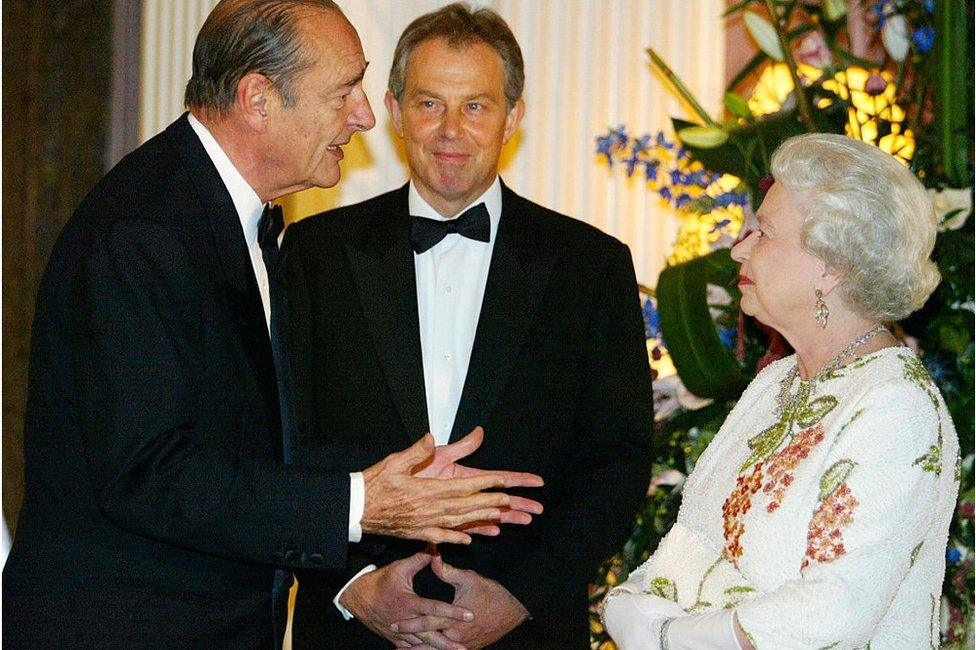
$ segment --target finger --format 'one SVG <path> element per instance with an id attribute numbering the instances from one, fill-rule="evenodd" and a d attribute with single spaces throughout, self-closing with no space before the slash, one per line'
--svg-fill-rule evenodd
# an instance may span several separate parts
<path id="1" fill-rule="evenodd" d="M 403 634 L 414 634 L 433 631 L 439 631 L 457 624 L 457 619 L 435 616 L 421 616 L 413 618 L 399 621 L 392 624 L 390 628 L 392 632 Z"/>
<path id="2" fill-rule="evenodd" d="M 403 532 L 404 536 L 409 539 L 414 539 L 429 542 L 435 544 L 453 544 L 466 545 L 470 544 L 472 540 L 470 536 L 464 532 L 447 528 L 431 527 L 428 527 L 417 530 L 408 530 Z"/>
<path id="3" fill-rule="evenodd" d="M 518 496 L 510 495 L 510 502 L 508 508 L 513 511 L 521 511 L 525 513 L 540 514 L 543 512 L 544 508 L 542 504 L 534 500 Z"/>
<path id="4" fill-rule="evenodd" d="M 395 646 L 399 648 L 413 648 L 422 644 L 423 643 L 418 637 L 411 635 L 404 635 L 404 636 L 392 640 Z"/>
<path id="5" fill-rule="evenodd" d="M 409 473 L 412 468 L 431 457 L 435 450 L 435 442 L 433 436 L 428 432 L 419 440 L 408 448 L 400 452 L 393 454 L 389 457 L 391 470 L 392 468 L 397 473 Z"/>
<path id="6" fill-rule="evenodd" d="M 437 452 L 438 456 L 451 462 L 454 462 L 469 455 L 478 449 L 483 441 L 483 427 L 477 426 L 468 434 L 456 442 L 438 448 Z"/>
<path id="7" fill-rule="evenodd" d="M 450 620 L 454 622 L 459 621 L 469 622 L 474 620 L 474 613 L 468 609 L 442 601 L 414 596 L 409 599 L 408 611 L 416 612 L 423 615 L 436 617 Z"/>
<path id="8" fill-rule="evenodd" d="M 417 635 L 428 645 L 438 650 L 465 650 L 465 646 L 450 639 L 440 631 L 422 632 Z"/>
<path id="9" fill-rule="evenodd" d="M 420 482 L 417 489 L 422 489 L 425 494 L 431 494 L 432 498 L 471 495 L 487 490 L 505 487 L 505 478 L 497 473 L 483 472 L 476 476 L 446 479 L 426 478 L 420 478 L 412 479 Z"/>
<path id="10" fill-rule="evenodd" d="M 462 529 L 469 534 L 476 534 L 484 536 L 497 536 L 502 532 L 499 526 L 492 524 L 485 524 L 477 523 L 473 525 L 464 526 Z"/>
<path id="11" fill-rule="evenodd" d="M 462 583 L 463 574 L 462 571 L 445 562 L 439 555 L 431 564 L 431 568 L 435 575 L 437 577 L 444 582 L 452 585 L 456 587 Z"/>
<path id="12" fill-rule="evenodd" d="M 507 524 L 526 525 L 532 522 L 532 515 L 528 513 L 512 510 L 503 511 L 498 523 Z"/>

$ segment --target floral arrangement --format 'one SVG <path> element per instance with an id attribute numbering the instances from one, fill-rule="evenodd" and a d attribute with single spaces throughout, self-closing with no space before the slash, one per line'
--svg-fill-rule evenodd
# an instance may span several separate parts
<path id="1" fill-rule="evenodd" d="M 927 187 L 941 222 L 934 255 L 944 280 L 922 310 L 894 327 L 897 335 L 914 348 L 944 396 L 959 435 L 963 457 L 958 508 L 951 525 L 941 614 L 942 640 L 946 647 L 972 647 L 974 604 L 974 318 L 972 189 L 973 181 L 973 5 L 955 0 L 879 0 L 859 3 L 860 15 L 851 16 L 849 0 L 742 0 L 726 13 L 740 15 L 760 50 L 731 81 L 724 96 L 725 116 L 719 120 L 707 114 L 693 95 L 652 49 L 647 51 L 655 68 L 693 111 L 696 121 L 673 119 L 677 139 L 662 133 L 631 136 L 622 125 L 597 138 L 596 152 L 603 162 L 641 180 L 679 215 L 680 225 L 674 248 L 655 288 L 642 287 L 647 341 L 654 381 L 655 427 L 652 481 L 631 537 L 620 553 L 605 562 L 591 586 L 591 646 L 603 650 L 614 648 L 594 611 L 606 592 L 649 556 L 676 519 L 683 482 L 755 371 L 790 351 L 780 336 L 739 312 L 734 266 L 727 249 L 746 228 L 768 185 L 769 159 L 778 144 L 792 135 L 812 131 L 845 133 L 886 150 L 912 169 Z M 866 16 L 874 32 L 875 54 L 854 51 L 849 22 Z"/>

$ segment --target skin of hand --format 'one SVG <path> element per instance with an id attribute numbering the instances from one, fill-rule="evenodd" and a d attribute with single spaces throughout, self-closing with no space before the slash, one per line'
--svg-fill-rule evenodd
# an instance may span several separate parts
<path id="1" fill-rule="evenodd" d="M 365 487 L 365 505 L 361 523 L 362 532 L 440 543 L 468 544 L 471 540 L 469 532 L 497 536 L 499 529 L 497 523 L 529 523 L 532 512 L 542 512 L 542 505 L 534 501 L 497 492 L 482 492 L 489 489 L 541 484 L 542 478 L 531 474 L 473 469 L 458 465 L 455 461 L 473 452 L 480 445 L 483 434 L 473 432 L 438 456 L 432 435 L 428 433 L 408 449 L 389 456 L 363 471 Z M 425 471 L 442 479 L 419 475 Z M 508 480 L 514 481 L 515 485 L 507 485 Z"/>
<path id="2" fill-rule="evenodd" d="M 480 447 L 484 439 L 484 429 L 479 426 L 456 442 L 436 448 L 434 455 L 429 461 L 416 468 L 416 475 L 421 477 L 445 479 L 468 478 L 486 475 L 494 475 L 504 477 L 506 488 L 517 487 L 541 487 L 545 483 L 539 475 L 520 472 L 475 469 L 461 465 L 457 461 L 470 455 Z M 542 504 L 533 500 L 511 495 L 509 508 L 503 509 L 499 523 L 524 525 L 532 522 L 532 514 L 540 514 L 544 511 Z M 499 533 L 498 527 L 492 524 L 465 526 L 465 532 L 492 536 Z"/>
<path id="3" fill-rule="evenodd" d="M 429 553 L 421 552 L 407 558 L 393 562 L 372 572 L 364 574 L 349 585 L 340 598 L 340 603 L 350 611 L 368 629 L 399 647 L 413 647 L 423 644 L 423 639 L 409 633 L 399 634 L 392 630 L 391 622 L 404 618 L 431 617 L 456 623 L 473 620 L 474 616 L 471 611 L 463 607 L 420 597 L 414 592 L 412 582 L 415 574 L 431 563 L 432 557 Z M 436 646 L 447 650 L 464 650 L 463 644 L 445 639 L 446 644 Z"/>
<path id="4" fill-rule="evenodd" d="M 435 615 L 427 615 L 407 620 L 399 620 L 390 627 L 391 631 L 403 634 L 411 634 L 425 641 L 420 650 L 445 648 L 444 640 L 461 642 L 468 649 L 482 648 L 495 642 L 529 618 L 529 612 L 511 593 L 500 584 L 473 571 L 459 569 L 445 563 L 439 555 L 434 555 L 430 566 L 438 578 L 455 587 L 454 605 L 462 607 L 475 613 L 474 620 L 464 621 Z"/>

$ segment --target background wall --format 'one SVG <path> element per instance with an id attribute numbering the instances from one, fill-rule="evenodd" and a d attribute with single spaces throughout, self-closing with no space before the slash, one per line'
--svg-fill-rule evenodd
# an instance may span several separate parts
<path id="1" fill-rule="evenodd" d="M 594 157 L 594 137 L 623 122 L 637 132 L 670 128 L 669 117 L 685 111 L 650 66 L 644 48 L 653 45 L 712 112 L 718 112 L 725 81 L 725 32 L 721 16 L 726 0 L 480 0 L 472 5 L 493 7 L 509 22 L 522 48 L 526 63 L 526 115 L 520 131 L 503 153 L 502 177 L 516 191 L 533 200 L 593 224 L 630 244 L 639 281 L 653 285 L 675 234 L 676 221 L 636 180 L 612 173 Z M 447 4 L 447 0 L 337 0 L 359 32 L 370 67 L 364 84 L 378 119 L 376 128 L 353 138 L 343 163 L 343 182 L 330 190 L 308 190 L 283 201 L 290 219 L 359 201 L 401 185 L 408 176 L 382 101 L 392 56 L 400 32 L 417 16 Z M 182 92 L 190 72 L 190 55 L 195 34 L 215 2 L 211 0 L 148 0 L 144 1 L 140 140 L 149 138 L 182 113 Z"/>

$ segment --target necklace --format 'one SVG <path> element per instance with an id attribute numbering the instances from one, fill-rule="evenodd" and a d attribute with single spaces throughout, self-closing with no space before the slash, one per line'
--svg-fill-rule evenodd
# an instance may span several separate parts
<path id="1" fill-rule="evenodd" d="M 793 383 L 799 375 L 798 363 L 793 366 L 780 382 L 780 389 L 776 397 L 777 415 L 782 415 L 793 410 L 796 404 L 805 402 L 809 397 L 815 384 L 829 374 L 841 368 L 845 359 L 852 356 L 857 349 L 872 338 L 888 329 L 883 324 L 879 324 L 866 332 L 847 345 L 822 367 L 816 375 L 808 380 L 800 380 L 800 386 L 795 394 L 790 393 Z"/>

